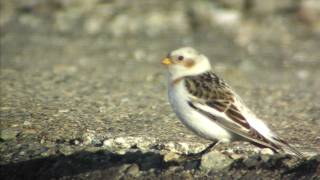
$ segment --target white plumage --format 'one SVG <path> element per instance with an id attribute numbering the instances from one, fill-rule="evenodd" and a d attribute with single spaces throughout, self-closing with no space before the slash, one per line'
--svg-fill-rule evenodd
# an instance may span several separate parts
<path id="1" fill-rule="evenodd" d="M 170 104 L 181 122 L 198 135 L 202 137 L 213 141 L 226 142 L 242 139 L 264 147 L 268 147 L 276 151 L 284 151 L 302 157 L 302 154 L 296 150 L 270 130 L 264 122 L 258 118 L 245 106 L 240 98 L 223 80 L 211 72 L 211 66 L 207 57 L 199 53 L 195 49 L 188 47 L 184 47 L 171 52 L 162 62 L 168 69 L 168 91 Z"/>
<path id="2" fill-rule="evenodd" d="M 207 117 L 203 115 L 191 108 L 188 104 L 189 97 L 187 95 L 188 93 L 185 88 L 182 80 L 173 86 L 170 82 L 168 91 L 169 97 L 169 101 L 174 111 L 182 122 L 185 125 L 194 132 L 200 136 L 213 141 L 218 140 L 225 142 L 229 142 L 231 138 L 231 134 L 226 130 L 218 125 Z"/>

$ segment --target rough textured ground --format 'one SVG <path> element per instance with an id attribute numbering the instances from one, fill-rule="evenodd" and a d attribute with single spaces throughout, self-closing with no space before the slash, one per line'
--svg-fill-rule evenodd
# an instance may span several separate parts
<path id="1" fill-rule="evenodd" d="M 25 18 L 7 23 L 1 30 L 1 116 L 1 140 L 0 145 L 1 175 L 5 179 L 42 179 L 46 178 L 69 179 L 103 179 L 107 177 L 118 179 L 143 178 L 147 179 L 160 178 L 206 179 L 214 177 L 244 179 L 259 177 L 266 179 L 317 178 L 320 172 L 320 106 L 319 102 L 320 94 L 320 35 L 299 24 L 292 23 L 288 18 L 279 19 L 280 24 L 285 23 L 284 28 L 274 21 L 265 23 L 251 22 L 240 27 L 239 31 L 227 31 L 218 27 L 209 29 L 201 28 L 184 32 L 160 33 L 156 35 L 146 35 L 142 33 L 135 35 L 111 35 L 107 33 L 90 34 L 52 30 L 51 26 L 45 23 L 29 27 L 25 22 L 35 22 L 28 16 L 20 16 Z M 249 107 L 282 137 L 307 155 L 307 159 L 299 161 L 283 155 L 272 155 L 262 153 L 256 148 L 245 143 L 236 143 L 216 148 L 217 153 L 196 160 L 189 155 L 200 151 L 210 142 L 197 137 L 180 123 L 171 110 L 167 100 L 165 70 L 159 63 L 169 50 L 185 45 L 193 46 L 210 58 L 214 70 L 226 80 L 242 97 Z M 211 171 L 206 169 L 205 161 L 211 161 L 215 156 L 223 158 L 217 164 L 223 167 L 211 167 Z"/>

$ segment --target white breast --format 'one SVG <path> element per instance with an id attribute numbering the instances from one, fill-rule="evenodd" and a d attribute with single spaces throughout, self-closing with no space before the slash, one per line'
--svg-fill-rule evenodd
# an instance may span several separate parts
<path id="1" fill-rule="evenodd" d="M 214 121 L 201 114 L 188 105 L 188 93 L 184 85 L 184 81 L 183 80 L 173 85 L 170 81 L 169 88 L 169 101 L 174 111 L 181 121 L 185 125 L 194 132 L 198 135 L 210 140 L 219 140 L 225 142 L 229 142 L 232 137 L 231 133 L 217 125 Z"/>

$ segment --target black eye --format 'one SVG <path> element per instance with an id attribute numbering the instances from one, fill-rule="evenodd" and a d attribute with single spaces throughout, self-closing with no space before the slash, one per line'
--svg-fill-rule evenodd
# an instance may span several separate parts
<path id="1" fill-rule="evenodd" d="M 178 56 L 178 60 L 182 61 L 184 58 L 183 56 Z"/>

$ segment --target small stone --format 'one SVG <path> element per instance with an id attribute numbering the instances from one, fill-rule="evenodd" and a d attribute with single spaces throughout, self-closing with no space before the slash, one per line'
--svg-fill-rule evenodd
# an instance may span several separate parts
<path id="1" fill-rule="evenodd" d="M 95 135 L 93 133 L 89 132 L 88 132 L 84 134 L 83 135 L 82 139 L 83 137 L 83 144 L 88 145 L 92 143 L 95 138 Z"/>
<path id="2" fill-rule="evenodd" d="M 143 151 L 147 151 L 151 148 L 150 147 L 154 145 L 156 140 L 153 138 L 146 138 L 148 139 L 143 139 L 139 140 L 137 144 L 136 143 L 137 148 L 142 150 Z"/>
<path id="3" fill-rule="evenodd" d="M 212 151 L 202 156 L 201 161 L 200 169 L 204 171 L 211 171 L 209 170 L 219 171 L 228 168 L 232 163 L 234 161 L 227 156 L 221 153 L 216 151 Z"/>
<path id="4" fill-rule="evenodd" d="M 116 151 L 115 152 L 120 155 L 124 155 L 128 152 L 124 149 L 115 149 Z"/>
<path id="5" fill-rule="evenodd" d="M 5 111 L 13 109 L 10 107 L 0 107 L 0 110 Z"/>
<path id="6" fill-rule="evenodd" d="M 62 113 L 66 113 L 70 111 L 69 109 L 61 109 L 57 112 Z"/>
<path id="7" fill-rule="evenodd" d="M 174 172 L 178 173 L 176 172 L 180 172 L 183 171 L 183 167 L 181 166 L 170 166 L 168 169 L 168 171 Z"/>
<path id="8" fill-rule="evenodd" d="M 9 127 L 14 127 L 12 128 L 16 127 L 19 127 L 19 124 L 14 124 L 16 123 L 13 124 Z"/>
<path id="9" fill-rule="evenodd" d="M 95 34 L 99 33 L 102 28 L 101 27 L 103 24 L 103 19 L 100 17 L 96 17 L 92 18 L 92 17 L 86 20 L 84 24 L 84 28 L 88 34 Z"/>
<path id="10" fill-rule="evenodd" d="M 127 143 L 126 142 L 126 141 L 123 137 L 119 137 L 115 139 L 114 142 L 119 145 Z"/>
<path id="11" fill-rule="evenodd" d="M 166 150 L 172 151 L 176 151 L 175 144 L 173 142 L 169 142 L 164 145 Z"/>
<path id="12" fill-rule="evenodd" d="M 165 162 L 172 161 L 179 159 L 180 156 L 177 154 L 173 152 L 170 152 L 164 155 L 164 160 Z"/>
<path id="13" fill-rule="evenodd" d="M 241 17 L 240 12 L 239 12 L 235 10 L 227 10 L 217 9 L 211 14 L 213 15 L 212 22 L 214 24 L 220 25 L 221 27 L 225 26 L 226 27 L 235 27 L 239 25 L 240 23 Z"/>
<path id="14" fill-rule="evenodd" d="M 118 145 L 119 147 L 126 148 L 130 147 L 130 143 L 127 141 L 128 140 L 122 137 L 117 137 L 119 138 L 114 139 L 114 143 Z"/>
<path id="15" fill-rule="evenodd" d="M 93 139 L 92 142 L 93 145 L 97 147 L 99 147 L 103 146 L 103 142 L 101 140 L 97 139 Z"/>
<path id="16" fill-rule="evenodd" d="M 194 179 L 194 175 L 189 171 L 183 171 L 181 174 L 181 178 L 185 180 L 193 180 Z"/>
<path id="17" fill-rule="evenodd" d="M 179 142 L 178 144 L 178 148 L 180 152 L 184 152 L 185 153 L 189 152 L 189 148 L 190 150 L 188 143 L 183 142 Z"/>
<path id="18" fill-rule="evenodd" d="M 80 144 L 82 140 L 80 139 L 71 139 L 69 142 L 70 145 L 79 145 Z"/>
<path id="19" fill-rule="evenodd" d="M 248 168 L 252 168 L 258 165 L 259 161 L 258 160 L 258 156 L 253 156 L 249 157 L 243 161 L 244 165 Z"/>
<path id="20" fill-rule="evenodd" d="M 99 108 L 99 112 L 102 113 L 106 113 L 106 107 L 102 106 L 100 107 Z"/>
<path id="21" fill-rule="evenodd" d="M 260 156 L 262 157 L 261 158 L 264 163 L 266 163 L 270 161 L 271 157 L 271 155 L 265 154 Z"/>
<path id="22" fill-rule="evenodd" d="M 113 146 L 113 141 L 110 139 L 105 140 L 103 142 L 103 146 L 104 146 L 108 148 L 114 147 Z"/>
<path id="23" fill-rule="evenodd" d="M 239 154 L 232 153 L 230 156 L 233 160 L 237 160 L 243 158 L 243 155 Z"/>
<path id="24" fill-rule="evenodd" d="M 46 147 L 41 147 L 40 150 L 41 153 L 44 153 L 48 151 L 50 149 Z"/>
<path id="25" fill-rule="evenodd" d="M 23 124 L 25 126 L 30 126 L 31 124 L 31 122 L 29 121 L 24 121 Z"/>
<path id="26" fill-rule="evenodd" d="M 36 134 L 39 132 L 37 130 L 33 129 L 27 129 L 23 131 L 23 134 L 30 135 Z"/>
<path id="27" fill-rule="evenodd" d="M 261 150 L 261 154 L 264 155 L 272 155 L 275 153 L 269 148 L 264 148 Z"/>
<path id="28" fill-rule="evenodd" d="M 19 22 L 30 27 L 39 27 L 39 24 L 40 26 L 42 22 L 40 21 L 42 21 L 40 17 L 33 15 L 26 14 L 22 16 L 19 16 Z"/>
<path id="29" fill-rule="evenodd" d="M 280 162 L 281 164 L 285 162 L 285 161 L 282 160 L 287 159 L 288 159 L 289 155 L 287 154 L 283 154 L 277 153 L 277 154 L 266 156 L 268 155 L 262 155 L 261 158 L 263 162 L 264 162 L 266 166 L 270 168 L 275 167 L 279 165 Z M 290 165 L 290 162 L 289 163 Z"/>
<path id="30" fill-rule="evenodd" d="M 18 134 L 18 131 L 10 129 L 5 129 L 1 131 L 1 139 L 2 139 L 6 141 L 6 140 L 10 140 L 15 139 Z"/>
<path id="31" fill-rule="evenodd" d="M 263 154 L 261 155 L 261 159 L 264 163 L 268 163 L 270 161 L 271 157 L 271 155 L 266 154 Z"/>
<path id="32" fill-rule="evenodd" d="M 260 151 L 261 155 L 260 155 L 263 162 L 265 162 L 265 163 L 269 161 L 274 153 L 271 149 L 267 148 L 265 148 Z"/>
<path id="33" fill-rule="evenodd" d="M 122 173 L 126 172 L 126 171 L 130 166 L 130 164 L 124 164 L 118 167 L 118 171 L 122 174 Z"/>
<path id="34" fill-rule="evenodd" d="M 43 152 L 39 154 L 43 157 L 45 157 L 49 156 L 49 153 L 48 152 Z"/>
<path id="35" fill-rule="evenodd" d="M 203 2 L 203 0 L 200 4 L 198 1 L 195 1 L 192 6 L 191 11 L 191 18 L 196 27 L 193 28 L 206 27 L 210 26 L 214 28 L 218 25 L 223 28 L 230 29 L 232 30 L 234 27 L 238 27 L 238 24 L 239 26 L 241 20 L 241 16 L 240 11 L 232 9 L 223 8 L 219 8 L 215 6 L 210 2 Z"/>
<path id="36" fill-rule="evenodd" d="M 138 61 L 142 61 L 145 56 L 146 58 L 146 54 L 143 50 L 139 49 L 136 49 L 138 50 L 135 50 L 133 55 L 136 60 Z"/>
<path id="37" fill-rule="evenodd" d="M 62 146 L 59 150 L 62 154 L 67 155 L 71 155 L 73 153 L 73 149 L 69 146 Z"/>
<path id="38" fill-rule="evenodd" d="M 309 71 L 305 70 L 301 70 L 297 71 L 297 77 L 302 80 L 305 80 L 309 78 L 310 76 L 310 75 Z"/>
<path id="39" fill-rule="evenodd" d="M 127 174 L 132 176 L 135 177 L 139 176 L 139 171 L 140 173 L 139 166 L 136 164 L 132 164 L 126 171 Z"/>

